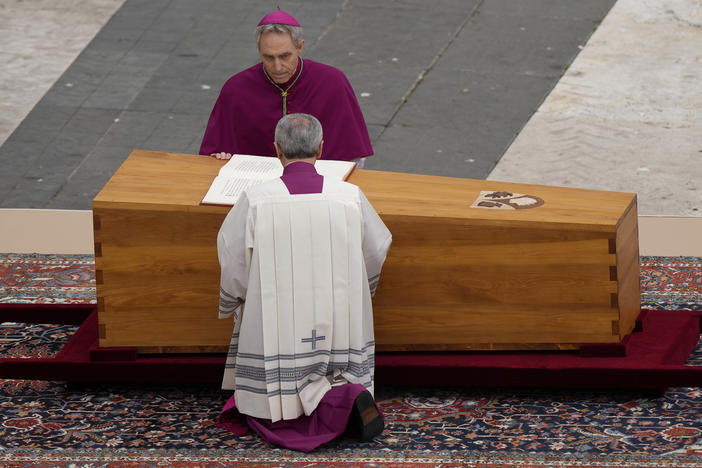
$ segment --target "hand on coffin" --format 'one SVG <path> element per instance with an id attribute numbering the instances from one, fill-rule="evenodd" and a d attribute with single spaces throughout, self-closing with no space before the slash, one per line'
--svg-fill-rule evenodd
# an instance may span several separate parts
<path id="1" fill-rule="evenodd" d="M 231 153 L 221 152 L 217 153 L 213 153 L 210 155 L 218 159 L 231 159 L 232 155 Z"/>

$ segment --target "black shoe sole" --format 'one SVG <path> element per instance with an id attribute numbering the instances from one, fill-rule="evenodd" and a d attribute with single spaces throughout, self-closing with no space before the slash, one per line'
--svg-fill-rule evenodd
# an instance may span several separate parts
<path id="1" fill-rule="evenodd" d="M 368 391 L 363 391 L 356 399 L 354 403 L 354 415 L 358 425 L 359 439 L 363 442 L 369 441 L 380 434 L 384 428 L 384 422 L 382 417 L 375 406 L 374 399 Z"/>

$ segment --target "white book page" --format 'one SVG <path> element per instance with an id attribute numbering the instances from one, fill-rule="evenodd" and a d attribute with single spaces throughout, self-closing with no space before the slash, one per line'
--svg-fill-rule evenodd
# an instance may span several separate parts
<path id="1" fill-rule="evenodd" d="M 341 180 L 345 180 L 356 165 L 356 162 L 335 160 L 318 160 L 315 164 L 315 168 L 320 175 L 334 179 Z"/>
<path id="2" fill-rule="evenodd" d="M 217 176 L 212 183 L 208 191 L 201 202 L 207 204 L 230 205 L 234 205 L 244 191 L 248 188 L 266 181 L 263 179 L 242 179 L 237 177 Z"/>
<path id="3" fill-rule="evenodd" d="M 219 171 L 219 175 L 226 176 L 236 176 L 241 178 L 266 180 L 273 179 L 280 177 L 283 172 L 283 168 L 278 158 L 259 156 L 235 154 Z M 314 166 L 320 175 L 340 180 L 345 180 L 348 176 L 355 165 L 355 163 L 349 161 L 329 160 L 317 160 Z"/>
<path id="4" fill-rule="evenodd" d="M 220 168 L 219 175 L 224 176 L 235 176 L 240 178 L 264 180 L 273 179 L 282 176 L 283 168 L 278 158 L 271 157 L 235 154 L 225 165 Z"/>

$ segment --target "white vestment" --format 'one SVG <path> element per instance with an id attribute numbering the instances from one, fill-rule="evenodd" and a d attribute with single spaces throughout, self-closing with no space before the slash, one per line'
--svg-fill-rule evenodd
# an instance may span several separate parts
<path id="1" fill-rule="evenodd" d="M 284 183 L 278 179 L 248 189 L 227 216 L 218 234 L 218 249 L 221 268 L 220 299 L 220 318 L 234 317 L 234 330 L 227 359 L 222 388 L 234 390 L 237 409 L 244 414 L 275 421 L 292 419 L 312 413 L 325 393 L 337 382 L 361 383 L 373 394 L 374 370 L 374 339 L 371 301 L 391 240 L 391 234 L 358 187 L 345 182 L 325 179 L 322 193 L 290 195 Z"/>

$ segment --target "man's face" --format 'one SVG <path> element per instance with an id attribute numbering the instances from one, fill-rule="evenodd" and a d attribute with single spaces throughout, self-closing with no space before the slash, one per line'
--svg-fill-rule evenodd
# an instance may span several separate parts
<path id="1" fill-rule="evenodd" d="M 289 34 L 285 33 L 268 32 L 261 37 L 259 43 L 259 52 L 266 71 L 273 81 L 280 84 L 287 82 L 295 72 L 298 64 L 298 59 L 304 45 L 304 40 L 301 41 L 299 47 L 295 47 Z"/>

